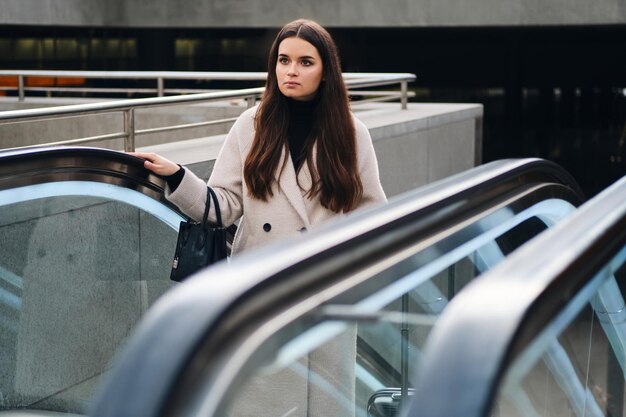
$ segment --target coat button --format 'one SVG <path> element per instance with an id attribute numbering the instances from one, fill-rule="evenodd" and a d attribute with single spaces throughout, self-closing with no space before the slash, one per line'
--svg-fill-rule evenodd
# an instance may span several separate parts
<path id="1" fill-rule="evenodd" d="M 269 232 L 271 229 L 271 224 L 267 223 L 266 222 L 263 226 L 263 230 L 266 232 Z"/>

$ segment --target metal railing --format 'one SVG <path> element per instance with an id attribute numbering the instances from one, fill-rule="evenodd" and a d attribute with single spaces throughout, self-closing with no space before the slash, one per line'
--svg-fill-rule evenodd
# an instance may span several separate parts
<path id="1" fill-rule="evenodd" d="M 19 100 L 24 101 L 26 91 L 99 93 L 140 93 L 155 94 L 162 98 L 166 93 L 177 94 L 196 92 L 210 92 L 206 90 L 195 89 L 165 88 L 165 80 L 221 81 L 265 81 L 265 73 L 259 72 L 208 72 L 142 71 L 65 71 L 43 70 L 0 70 L 0 77 L 17 77 L 17 86 L 2 86 L 0 90 L 11 91 L 17 90 Z M 113 80 L 152 80 L 156 83 L 153 88 L 122 88 L 100 87 L 87 87 L 26 86 L 26 78 L 32 79 L 37 78 L 66 78 L 100 79 Z"/>
<path id="2" fill-rule="evenodd" d="M 36 76 L 45 77 L 79 77 L 88 76 L 92 78 L 155 79 L 158 85 L 157 90 L 158 97 L 119 100 L 44 108 L 4 111 L 0 113 L 0 125 L 30 121 L 54 120 L 71 117 L 119 112 L 123 116 L 123 130 L 119 132 L 27 146 L 8 148 L 15 149 L 44 146 L 74 145 L 103 140 L 124 139 L 124 151 L 135 151 L 135 137 L 139 135 L 163 132 L 233 122 L 237 118 L 230 118 L 187 124 L 137 130 L 135 126 L 135 110 L 155 107 L 239 99 L 246 100 L 248 108 L 253 106 L 265 87 L 252 88 L 237 90 L 208 92 L 173 96 L 164 96 L 163 84 L 165 79 L 224 80 L 264 80 L 267 73 L 235 73 L 145 72 L 71 71 L 15 71 L 5 70 L 0 72 L 0 76 L 14 75 L 19 77 L 20 100 L 24 100 L 24 77 Z M 401 100 L 401 109 L 406 109 L 408 101 L 408 83 L 415 79 L 415 74 L 345 73 L 344 77 L 351 94 L 371 95 L 375 98 L 358 101 L 385 101 L 393 98 Z M 400 92 L 362 92 L 353 89 L 384 86 L 400 84 Z"/>
<path id="3" fill-rule="evenodd" d="M 208 92 L 215 91 L 199 88 L 165 88 L 165 80 L 218 81 L 255 81 L 264 82 L 266 78 L 266 72 L 225 72 L 149 71 L 65 71 L 43 70 L 0 70 L 0 77 L 17 77 L 17 86 L 0 86 L 0 90 L 9 91 L 17 91 L 18 99 L 24 102 L 27 91 L 57 92 L 104 93 L 123 93 L 132 94 L 136 93 L 155 94 L 160 98 L 168 94 L 179 94 Z M 63 78 L 125 80 L 153 80 L 155 84 L 154 88 L 132 88 L 92 87 L 88 86 L 74 87 L 42 86 L 27 86 L 26 79 L 47 78 L 58 79 Z M 389 92 L 353 91 L 352 94 L 379 96 L 385 96 L 387 100 L 399 97 L 404 104 L 409 94 L 406 82 L 415 80 L 415 75 L 404 73 L 395 74 L 391 73 L 343 73 L 344 78 L 349 85 L 351 81 L 370 81 L 375 82 L 374 86 L 388 85 L 379 83 L 385 80 L 392 80 L 392 84 L 401 83 L 400 92 Z M 405 83 L 395 80 L 398 76 L 407 78 Z"/>

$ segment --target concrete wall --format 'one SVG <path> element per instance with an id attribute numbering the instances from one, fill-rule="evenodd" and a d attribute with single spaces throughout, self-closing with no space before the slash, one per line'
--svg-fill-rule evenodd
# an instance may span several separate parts
<path id="1" fill-rule="evenodd" d="M 285 22 L 301 17 L 312 18 L 327 26 L 361 27 L 372 26 L 394 27 L 399 26 L 427 27 L 432 26 L 551 25 L 607 24 L 626 23 L 626 3 L 622 0 L 598 0 L 590 2 L 583 0 L 477 0 L 470 2 L 463 0 L 395 0 L 391 3 L 378 0 L 361 0 L 351 1 L 321 0 L 314 2 L 307 0 L 180 0 L 3 0 L 0 10 L 0 24 L 129 27 L 281 27 Z"/>
<path id="2" fill-rule="evenodd" d="M 378 160 L 382 184 L 388 196 L 393 196 L 473 167 L 481 163 L 482 123 L 482 106 L 474 104 L 410 104 L 406 111 L 398 111 L 397 105 L 392 104 L 356 106 L 356 114 L 369 128 L 375 148 Z"/>
<path id="3" fill-rule="evenodd" d="M 96 26 L 101 26 L 104 22 L 104 18 L 107 5 L 111 5 L 116 2 L 92 0 L 63 0 L 59 1 L 55 0 L 10 0 L 1 2 L 0 11 L 0 24 L 39 25 Z"/>

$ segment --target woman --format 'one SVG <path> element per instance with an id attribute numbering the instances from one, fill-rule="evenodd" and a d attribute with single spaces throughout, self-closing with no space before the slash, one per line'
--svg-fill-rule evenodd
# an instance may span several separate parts
<path id="1" fill-rule="evenodd" d="M 229 225 L 241 218 L 232 249 L 233 254 L 308 230 L 325 221 L 356 209 L 386 200 L 379 178 L 377 162 L 369 132 L 363 123 L 350 114 L 347 91 L 341 73 L 336 46 L 327 31 L 317 23 L 306 20 L 297 20 L 284 26 L 278 34 L 270 50 L 266 88 L 259 105 L 243 112 L 231 129 L 218 156 L 208 184 L 217 194 L 224 224 Z M 154 153 L 133 153 L 144 159 L 146 168 L 167 178 L 166 197 L 192 218 L 198 220 L 202 217 L 206 199 L 206 183 L 188 170 Z M 216 221 L 212 208 L 208 219 Z"/>
<path id="2" fill-rule="evenodd" d="M 218 156 L 208 183 L 217 193 L 224 223 L 228 225 L 241 218 L 233 246 L 233 254 L 310 229 L 323 222 L 359 208 L 387 200 L 380 183 L 377 162 L 369 132 L 363 123 L 350 114 L 347 91 L 342 78 L 336 47 L 328 32 L 314 21 L 296 20 L 283 27 L 273 43 L 269 55 L 266 89 L 259 105 L 242 113 L 231 129 Z M 356 329 L 352 327 L 274 375 L 257 376 L 241 389 L 231 414 L 238 417 L 257 416 L 263 414 L 317 417 L 336 415 L 354 416 L 355 383 Z M 166 197 L 192 218 L 199 220 L 205 208 L 206 184 L 190 171 L 156 154 L 134 153 L 145 160 L 145 167 L 167 178 Z M 215 222 L 212 209 L 208 217 Z"/>

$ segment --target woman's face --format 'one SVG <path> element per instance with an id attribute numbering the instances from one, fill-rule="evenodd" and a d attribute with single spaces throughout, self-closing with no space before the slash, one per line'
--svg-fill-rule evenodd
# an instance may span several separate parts
<path id="1" fill-rule="evenodd" d="M 323 68 L 322 61 L 316 48 L 310 43 L 300 38 L 294 37 L 289 37 L 280 42 L 278 52 L 278 57 L 276 65 L 276 73 L 278 85 L 282 94 L 295 100 L 304 101 L 312 100 L 315 96 L 322 79 L 323 73 Z"/>

